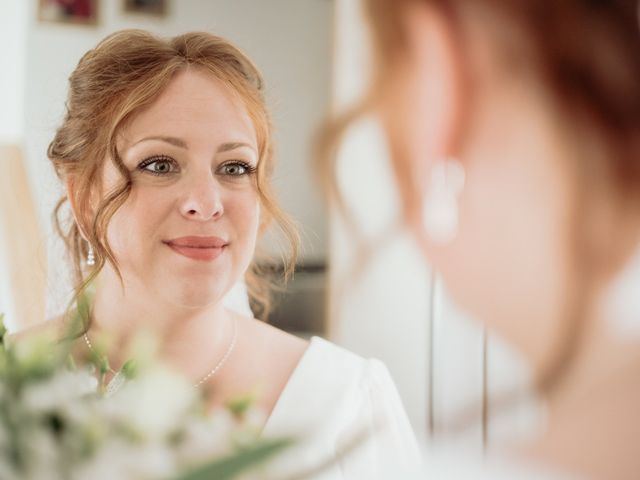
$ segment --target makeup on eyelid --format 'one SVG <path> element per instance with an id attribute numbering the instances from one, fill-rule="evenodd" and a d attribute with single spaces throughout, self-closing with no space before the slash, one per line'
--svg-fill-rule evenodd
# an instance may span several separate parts
<path id="1" fill-rule="evenodd" d="M 138 164 L 136 168 L 137 170 L 147 172 L 156 175 L 165 175 L 175 173 L 180 166 L 174 159 L 166 155 L 155 155 L 145 159 Z M 225 173 L 230 176 L 239 176 L 250 175 L 256 172 L 257 167 L 248 162 L 241 160 L 229 160 L 222 163 L 216 167 L 215 171 L 218 172 L 229 167 L 238 167 L 243 169 L 243 171 L 236 173 Z M 175 169 L 162 171 L 150 169 L 146 168 L 152 165 L 163 163 L 168 164 Z"/>

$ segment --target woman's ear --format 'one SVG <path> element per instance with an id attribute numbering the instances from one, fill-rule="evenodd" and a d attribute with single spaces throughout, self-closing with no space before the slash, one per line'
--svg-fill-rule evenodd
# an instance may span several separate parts
<path id="1" fill-rule="evenodd" d="M 435 163 L 459 155 L 458 146 L 459 136 L 463 126 L 461 107 L 466 96 L 461 54 L 452 21 L 440 9 L 430 6 L 425 2 L 409 2 L 411 6 L 406 7 L 402 17 L 405 35 L 405 51 L 400 53 L 396 71 L 391 73 L 392 79 L 389 90 L 385 94 L 385 126 L 389 136 L 391 153 L 404 200 L 405 210 L 410 223 L 421 222 L 421 216 L 418 208 L 428 188 L 431 169 Z"/>

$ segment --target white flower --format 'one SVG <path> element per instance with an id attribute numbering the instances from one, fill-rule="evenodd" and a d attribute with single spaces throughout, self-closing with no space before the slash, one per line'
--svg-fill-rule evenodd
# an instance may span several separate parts
<path id="1" fill-rule="evenodd" d="M 184 438 L 176 447 L 177 452 L 181 459 L 188 463 L 196 463 L 208 458 L 230 454 L 232 450 L 230 441 L 232 434 L 237 427 L 236 423 L 231 413 L 226 410 L 220 410 L 213 415 L 202 418 L 190 418 L 183 424 L 184 432 Z"/>
<path id="2" fill-rule="evenodd" d="M 84 395 L 96 393 L 98 385 L 96 378 L 84 370 L 79 371 L 59 370 L 49 379 L 31 385 L 27 385 L 23 394 L 23 403 L 25 408 L 36 412 L 52 410 L 62 408 L 70 402 Z"/>
<path id="3" fill-rule="evenodd" d="M 196 399 L 196 390 L 185 379 L 169 370 L 157 368 L 146 372 L 139 378 L 126 384 L 118 393 L 104 400 L 110 416 L 124 420 L 131 425 L 133 429 L 149 438 L 163 438 L 176 429 Z"/>
<path id="4" fill-rule="evenodd" d="M 74 469 L 72 480 L 86 480 L 139 479 L 164 478 L 176 473 L 176 464 L 173 458 L 171 450 L 165 446 L 157 444 L 149 444 L 134 448 L 130 445 L 122 441 L 112 441 L 101 448 L 95 457 L 88 462 L 83 463 L 79 468 Z"/>
<path id="5" fill-rule="evenodd" d="M 239 444 L 251 445 L 257 438 L 265 416 L 256 410 L 250 410 L 236 417 L 228 409 L 221 409 L 210 415 L 204 415 L 199 390 L 183 377 L 159 364 L 151 357 L 142 359 L 137 365 L 135 380 L 125 382 L 121 389 L 110 396 L 98 395 L 98 380 L 89 369 L 69 370 L 61 357 L 52 355 L 51 342 L 38 341 L 32 345 L 24 346 L 17 353 L 22 366 L 14 372 L 20 376 L 17 382 L 2 369 L 0 377 L 0 405 L 7 414 L 0 417 L 0 480 L 107 480 L 116 479 L 147 480 L 173 477 L 183 468 L 215 460 L 234 454 Z M 28 472 L 19 471 L 18 457 L 26 460 Z M 152 351 L 153 343 L 143 341 L 142 350 Z M 6 351 L 0 351 L 0 361 L 7 361 Z M 17 447 L 18 458 L 8 454 Z"/>
<path id="6" fill-rule="evenodd" d="M 5 458 L 0 458 L 0 477 L 4 480 L 21 480 L 20 478 L 13 468 L 10 466 Z"/>
<path id="7" fill-rule="evenodd" d="M 73 402 L 69 402 L 63 405 L 59 410 L 63 417 L 75 425 L 84 425 L 94 421 L 95 423 L 95 417 L 97 408 L 95 404 L 97 402 L 81 401 L 77 401 Z"/>
<path id="8" fill-rule="evenodd" d="M 35 479 L 51 479 L 52 473 L 57 470 L 59 461 L 59 450 L 51 431 L 45 430 L 36 430 L 30 437 L 29 451 L 30 455 L 29 468 L 30 473 L 29 477 Z"/>

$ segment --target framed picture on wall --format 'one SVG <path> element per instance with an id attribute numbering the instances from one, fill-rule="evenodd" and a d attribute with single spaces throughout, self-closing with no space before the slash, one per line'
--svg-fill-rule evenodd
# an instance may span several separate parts
<path id="1" fill-rule="evenodd" d="M 158 16 L 165 16 L 167 12 L 167 6 L 168 0 L 123 0 L 124 6 L 124 11 L 128 13 L 136 13 L 153 15 Z"/>
<path id="2" fill-rule="evenodd" d="M 38 19 L 41 21 L 65 24 L 96 25 L 98 22 L 99 0 L 38 0 Z"/>

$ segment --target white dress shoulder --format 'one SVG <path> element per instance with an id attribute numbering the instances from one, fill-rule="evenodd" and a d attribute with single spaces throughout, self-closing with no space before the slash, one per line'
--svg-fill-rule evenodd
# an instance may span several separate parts
<path id="1" fill-rule="evenodd" d="M 303 477 L 315 480 L 357 479 L 383 478 L 382 473 L 388 470 L 389 465 L 411 469 L 419 463 L 420 454 L 417 442 L 395 386 L 385 365 L 378 360 L 363 358 L 318 337 L 313 337 L 278 400 L 263 430 L 264 438 L 293 436 L 299 440 L 291 450 L 268 466 L 265 475 L 269 478 L 284 478 L 289 474 L 313 468 L 325 462 L 331 464 L 321 471 Z"/>

